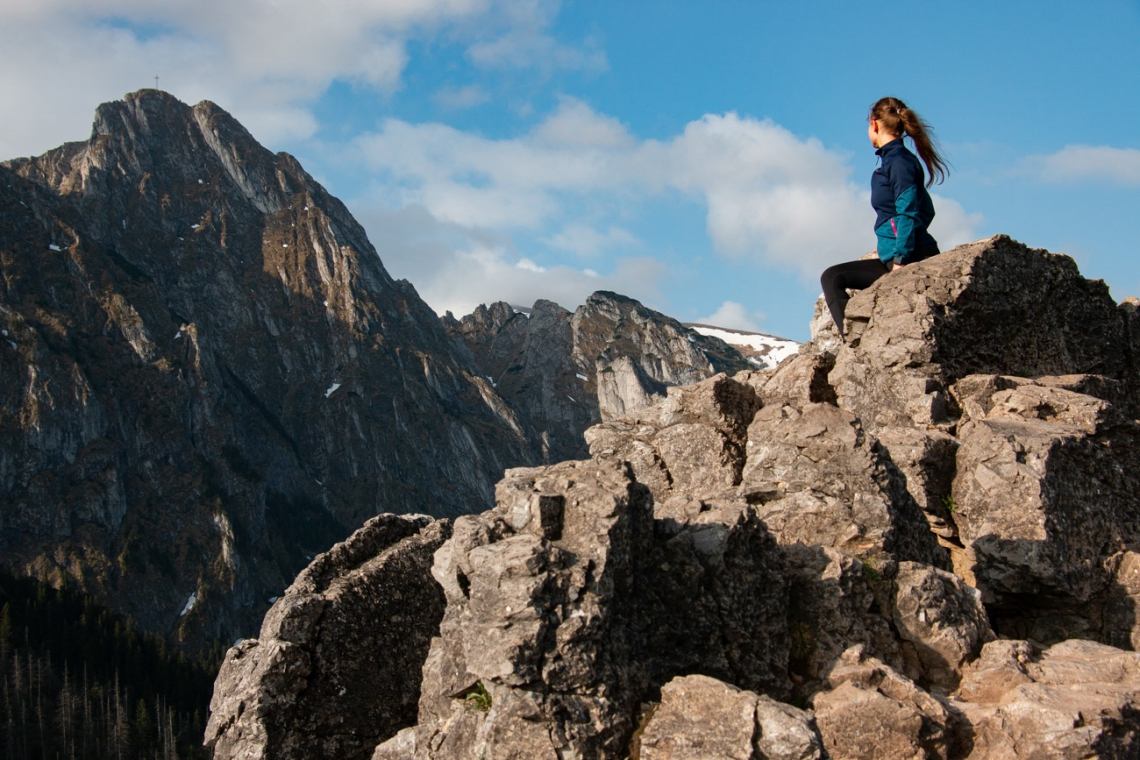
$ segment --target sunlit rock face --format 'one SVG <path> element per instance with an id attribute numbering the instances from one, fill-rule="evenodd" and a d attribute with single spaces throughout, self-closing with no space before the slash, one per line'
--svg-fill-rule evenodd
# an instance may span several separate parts
<path id="1" fill-rule="evenodd" d="M 0 542 L 5 563 L 17 571 L 77 585 L 156 632 L 173 633 L 190 644 L 254 633 L 269 603 L 311 557 L 378 512 L 421 512 L 449 516 L 486 509 L 504 468 L 538 461 L 537 439 L 490 386 L 408 283 L 391 279 L 359 223 L 290 156 L 266 151 L 228 114 L 208 101 L 191 107 L 162 92 L 147 89 L 97 109 L 91 139 L 0 165 Z"/>

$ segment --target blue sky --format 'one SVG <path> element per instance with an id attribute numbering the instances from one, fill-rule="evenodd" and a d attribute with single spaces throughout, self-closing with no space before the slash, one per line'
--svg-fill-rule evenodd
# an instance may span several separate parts
<path id="1" fill-rule="evenodd" d="M 822 267 L 863 254 L 874 247 L 867 183 L 876 161 L 864 130 L 868 105 L 884 94 L 900 96 L 932 124 L 954 172 L 934 190 L 938 216 L 932 229 L 944 247 L 1002 232 L 1031 245 L 1074 255 L 1086 276 L 1104 278 L 1117 299 L 1140 292 L 1140 2 L 916 2 L 887 10 L 850 2 L 554 2 L 547 0 L 142 1 L 138 0 L 0 0 L 5 45 L 0 50 L 0 157 L 28 156 L 88 135 L 94 106 L 154 82 L 189 103 L 209 98 L 234 114 L 269 148 L 291 152 L 359 217 L 390 272 L 410 280 L 433 308 L 465 313 L 479 302 L 552 299 L 572 309 L 596 288 L 618 290 L 685 321 L 703 320 L 805 340 Z"/>

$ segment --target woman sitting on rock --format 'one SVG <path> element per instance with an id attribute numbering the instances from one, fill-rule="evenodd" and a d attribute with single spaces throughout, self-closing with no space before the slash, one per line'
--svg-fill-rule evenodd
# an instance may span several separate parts
<path id="1" fill-rule="evenodd" d="M 880 164 L 871 177 L 871 203 L 876 212 L 877 259 L 866 259 L 838 264 L 825 270 L 821 278 L 824 295 L 840 336 L 844 338 L 844 314 L 849 297 L 846 290 L 866 288 L 893 269 L 939 254 L 937 241 L 926 231 L 936 212 L 926 189 L 937 179 L 940 184 L 948 174 L 947 165 L 937 151 L 931 138 L 931 128 L 898 98 L 886 97 L 874 103 L 869 114 L 868 136 L 880 159 Z M 924 172 L 918 158 L 904 146 L 904 135 L 911 138 L 929 176 L 924 186 Z"/>

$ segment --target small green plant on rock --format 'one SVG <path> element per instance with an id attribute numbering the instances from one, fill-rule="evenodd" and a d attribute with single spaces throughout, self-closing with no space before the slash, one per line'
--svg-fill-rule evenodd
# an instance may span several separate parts
<path id="1" fill-rule="evenodd" d="M 481 681 L 477 681 L 463 697 L 464 706 L 468 709 L 483 712 L 489 711 L 492 705 L 492 698 L 484 686 Z"/>
<path id="2" fill-rule="evenodd" d="M 951 494 L 947 494 L 940 497 L 943 506 L 950 514 L 954 514 L 957 509 L 956 501 Z"/>
<path id="3" fill-rule="evenodd" d="M 873 590 L 877 593 L 881 587 L 883 581 L 882 574 L 877 565 L 875 559 L 868 557 L 862 559 L 864 577 Z"/>

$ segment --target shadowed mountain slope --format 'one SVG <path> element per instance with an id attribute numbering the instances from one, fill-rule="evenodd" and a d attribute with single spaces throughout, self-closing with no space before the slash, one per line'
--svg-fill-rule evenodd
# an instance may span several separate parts
<path id="1" fill-rule="evenodd" d="M 324 550 L 377 512 L 424 512 L 447 517 L 487 508 L 503 468 L 537 461 L 535 440 L 407 282 L 391 279 L 359 224 L 290 155 L 266 151 L 227 113 L 208 101 L 191 107 L 160 91 L 144 90 L 98 108 L 91 137 L 36 157 L 0 163 L 0 541 L 5 564 L 14 571 L 73 586 L 131 616 L 148 631 L 172 633 L 189 645 L 252 633 L 269 605 L 313 553 Z"/>

